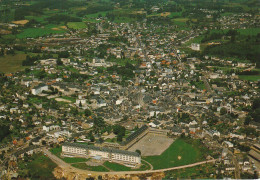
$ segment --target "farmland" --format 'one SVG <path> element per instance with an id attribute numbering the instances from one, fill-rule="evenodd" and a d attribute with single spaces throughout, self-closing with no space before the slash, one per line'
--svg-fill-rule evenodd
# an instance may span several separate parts
<path id="1" fill-rule="evenodd" d="M 8 73 L 13 72 L 20 71 L 18 70 L 22 70 L 25 68 L 23 67 L 22 66 L 22 61 L 26 59 L 26 55 L 24 54 L 17 54 L 15 55 L 8 55 L 1 57 L 0 58 L 0 72 Z"/>
<path id="2" fill-rule="evenodd" d="M 85 23 L 83 22 L 68 22 L 67 25 L 69 28 L 76 29 L 83 29 L 87 27 Z"/>
<path id="3" fill-rule="evenodd" d="M 243 80 L 253 81 L 257 81 L 260 80 L 260 75 L 239 75 L 239 78 Z"/>
<path id="4" fill-rule="evenodd" d="M 20 33 L 16 36 L 21 39 L 26 38 L 34 38 L 42 36 L 44 36 L 52 34 L 62 34 L 66 32 L 62 27 L 58 27 L 54 25 L 49 25 L 43 28 L 28 28 L 24 30 L 22 30 L 24 31 Z"/>

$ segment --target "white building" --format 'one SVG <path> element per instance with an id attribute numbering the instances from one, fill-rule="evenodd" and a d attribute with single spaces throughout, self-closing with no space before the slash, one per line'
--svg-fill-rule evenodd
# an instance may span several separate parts
<path id="1" fill-rule="evenodd" d="M 192 43 L 191 45 L 191 49 L 196 51 L 200 51 L 200 44 L 196 43 Z"/>
<path id="2" fill-rule="evenodd" d="M 46 92 L 48 90 L 48 86 L 44 84 L 39 84 L 38 86 L 34 87 L 31 91 L 33 95 L 37 95 L 41 93 L 43 93 L 41 92 L 45 90 Z"/>
<path id="3" fill-rule="evenodd" d="M 79 157 L 92 158 L 96 157 L 100 157 L 101 159 L 119 163 L 129 166 L 135 166 L 141 164 L 141 157 L 138 153 L 122 150 L 108 148 L 98 147 L 83 144 L 71 143 L 64 143 L 62 146 L 62 155 L 72 157 L 70 156 Z"/>

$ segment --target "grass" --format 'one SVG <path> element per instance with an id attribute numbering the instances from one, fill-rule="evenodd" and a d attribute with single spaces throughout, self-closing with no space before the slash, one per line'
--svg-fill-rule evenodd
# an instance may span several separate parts
<path id="1" fill-rule="evenodd" d="M 129 167 L 116 163 L 106 161 L 103 165 L 109 169 L 113 171 L 141 171 L 148 170 L 150 169 L 150 165 L 143 161 L 140 167 L 141 168 L 136 169 Z"/>
<path id="2" fill-rule="evenodd" d="M 182 14 L 182 12 L 172 12 L 169 17 L 171 18 L 176 17 L 178 16 L 179 18 Z"/>
<path id="3" fill-rule="evenodd" d="M 192 145 L 187 143 L 183 140 L 182 139 L 178 139 L 174 141 L 169 148 L 160 155 L 158 156 L 152 156 L 144 157 L 143 159 L 147 161 L 153 165 L 154 169 L 160 169 L 178 166 L 194 163 L 198 161 L 200 159 L 201 155 L 199 150 L 197 147 L 193 147 Z M 178 156 L 182 157 L 181 158 L 179 161 Z"/>
<path id="4" fill-rule="evenodd" d="M 200 82 L 194 82 L 195 87 L 201 90 L 202 90 L 206 89 L 205 85 L 203 81 L 198 81 Z"/>
<path id="5" fill-rule="evenodd" d="M 239 78 L 243 80 L 253 81 L 257 81 L 260 80 L 260 75 L 239 75 Z"/>
<path id="6" fill-rule="evenodd" d="M 247 29 L 237 29 L 237 30 L 240 34 L 241 35 L 245 35 L 256 36 L 259 32 L 260 34 L 260 29 L 258 28 L 249 28 Z M 212 29 L 214 30 L 210 30 L 211 35 L 213 33 L 227 33 L 230 29 L 219 30 L 217 29 Z"/>
<path id="7" fill-rule="evenodd" d="M 84 163 L 78 163 L 76 164 L 72 164 L 72 166 L 80 169 L 93 171 L 104 172 L 108 172 L 109 170 L 103 166 L 89 166 Z"/>
<path id="8" fill-rule="evenodd" d="M 258 28 L 250 28 L 246 29 L 238 29 L 238 33 L 239 31 L 241 35 L 247 35 L 254 36 L 258 34 L 259 32 L 260 34 L 260 29 Z"/>
<path id="9" fill-rule="evenodd" d="M 209 178 L 211 175 L 212 173 L 214 176 L 215 172 L 215 168 L 212 165 L 208 164 L 204 164 L 199 166 L 194 167 L 177 170 L 171 171 L 166 172 L 165 179 L 175 178 L 174 179 L 180 178 L 187 179 L 189 178 L 193 179 L 197 178 L 202 179 Z M 214 178 L 213 176 L 212 178 Z"/>
<path id="10" fill-rule="evenodd" d="M 68 22 L 67 25 L 69 28 L 74 29 L 82 29 L 87 28 L 86 24 L 83 22 Z"/>
<path id="11" fill-rule="evenodd" d="M 174 21 L 177 22 L 184 22 L 188 21 L 188 18 L 175 18 Z"/>
<path id="12" fill-rule="evenodd" d="M 51 153 L 57 156 L 59 156 L 62 151 L 62 147 L 60 146 L 61 147 L 57 147 L 50 149 L 50 151 Z"/>
<path id="13" fill-rule="evenodd" d="M 74 163 L 85 162 L 89 160 L 90 159 L 82 158 L 72 158 L 66 157 L 61 159 L 67 163 Z"/>
<path id="14" fill-rule="evenodd" d="M 185 45 L 189 46 L 190 45 L 193 43 L 201 43 L 201 40 L 205 37 L 203 36 L 198 36 L 194 38 L 185 43 Z"/>
<path id="15" fill-rule="evenodd" d="M 18 163 L 19 167 L 18 174 L 22 176 L 29 176 L 33 179 L 39 179 L 37 178 L 44 179 L 54 179 L 52 172 L 57 166 L 54 162 L 53 162 L 47 157 L 41 153 L 39 154 L 35 154 L 29 159 L 33 159 L 27 162 L 23 161 Z"/>
<path id="16" fill-rule="evenodd" d="M 25 67 L 22 66 L 22 61 L 26 59 L 26 55 L 24 54 L 17 54 L 15 55 L 8 55 L 0 57 L 0 72 L 8 73 L 12 72 L 16 72 L 20 70 L 23 70 Z"/>
<path id="17" fill-rule="evenodd" d="M 23 32 L 19 33 L 17 36 L 17 38 L 21 39 L 26 38 L 35 38 L 48 35 L 53 34 L 62 34 L 66 32 L 64 29 L 57 27 L 59 26 L 51 25 L 51 24 L 47 26 L 42 28 L 28 28 L 23 30 Z M 58 28 L 56 30 L 52 29 L 54 28 Z"/>
<path id="18" fill-rule="evenodd" d="M 36 97 L 30 97 L 28 100 L 28 102 L 35 104 L 41 104 L 45 101 L 43 99 Z"/>
<path id="19" fill-rule="evenodd" d="M 72 97 L 64 96 L 60 98 L 71 101 L 73 103 L 77 102 L 76 101 L 76 99 Z"/>
<path id="20" fill-rule="evenodd" d="M 104 166 L 114 171 L 131 171 L 131 168 L 129 167 L 127 167 L 123 165 L 116 163 L 114 163 L 106 161 L 104 164 Z"/>

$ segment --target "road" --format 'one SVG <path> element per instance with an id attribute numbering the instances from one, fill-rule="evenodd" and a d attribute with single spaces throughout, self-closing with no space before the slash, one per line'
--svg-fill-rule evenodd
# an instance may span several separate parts
<path id="1" fill-rule="evenodd" d="M 137 38 L 136 39 L 137 45 L 138 43 L 139 48 L 141 48 L 144 55 L 145 62 L 146 61 L 148 61 L 148 58 L 144 45 L 142 45 L 142 43 L 138 36 L 135 35 L 130 26 L 128 22 L 127 25 L 127 26 L 131 33 L 133 37 Z"/>
<path id="2" fill-rule="evenodd" d="M 194 163 L 192 164 L 175 167 L 162 169 L 156 170 L 137 171 L 125 171 L 107 172 L 103 172 L 89 171 L 76 168 L 65 162 L 47 150 L 45 149 L 44 148 L 43 152 L 46 153 L 49 158 L 55 163 L 59 166 L 66 169 L 66 170 L 72 172 L 70 173 L 83 174 L 102 175 L 106 174 L 111 175 L 119 175 L 140 174 L 155 173 L 168 171 L 173 170 L 182 169 L 190 167 L 192 167 L 208 163 L 211 163 L 216 161 L 216 159 L 205 161 Z"/>
<path id="3" fill-rule="evenodd" d="M 215 93 L 212 89 L 207 79 L 203 76 L 202 79 L 208 92 L 215 94 Z"/>
<path id="4" fill-rule="evenodd" d="M 228 150 L 231 155 L 232 155 L 232 159 L 233 163 L 235 166 L 235 179 L 240 179 L 240 172 L 239 163 L 237 161 L 236 157 L 233 153 L 232 151 Z"/>

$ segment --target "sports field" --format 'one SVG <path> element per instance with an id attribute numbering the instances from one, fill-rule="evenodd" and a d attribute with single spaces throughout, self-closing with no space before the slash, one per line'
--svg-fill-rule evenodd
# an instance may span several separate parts
<path id="1" fill-rule="evenodd" d="M 136 151 L 137 149 L 141 151 L 141 155 L 144 156 L 153 156 L 162 154 L 172 143 L 174 140 L 164 135 L 161 135 L 149 133 L 148 134 L 135 144 L 129 149 L 127 150 L 132 151 Z"/>
<path id="2" fill-rule="evenodd" d="M 147 161 L 153 165 L 153 169 L 160 169 L 174 167 L 178 166 L 185 165 L 197 162 L 201 160 L 201 154 L 199 148 L 187 143 L 182 139 L 177 139 L 170 145 L 168 149 L 158 156 L 149 156 L 141 158 Z M 151 152 L 154 149 L 150 149 Z"/>

